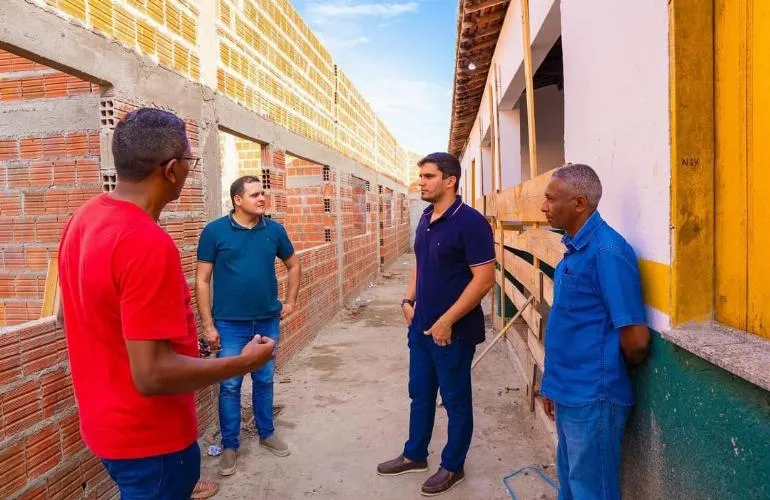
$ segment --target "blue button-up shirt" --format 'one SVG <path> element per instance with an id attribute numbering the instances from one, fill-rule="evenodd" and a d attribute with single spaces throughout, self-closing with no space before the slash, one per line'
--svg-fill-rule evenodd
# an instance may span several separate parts
<path id="1" fill-rule="evenodd" d="M 620 346 L 620 327 L 646 323 L 637 259 L 631 246 L 595 212 L 588 219 L 574 237 L 564 236 L 563 241 L 567 251 L 555 271 L 554 301 L 547 325 L 545 343 L 545 366 L 542 393 L 557 403 L 577 405 L 603 401 L 626 405 L 634 404 L 630 380 Z"/>
<path id="2" fill-rule="evenodd" d="M 421 335 L 456 302 L 473 277 L 471 267 L 495 261 L 494 242 L 491 225 L 478 211 L 464 204 L 460 196 L 436 221 L 431 222 L 433 206 L 429 206 L 424 212 L 417 226 L 414 250 L 417 264 L 415 317 L 409 330 L 409 335 Z M 477 306 L 452 326 L 452 339 L 473 344 L 483 343 L 485 336 L 484 317 L 481 306 Z"/>

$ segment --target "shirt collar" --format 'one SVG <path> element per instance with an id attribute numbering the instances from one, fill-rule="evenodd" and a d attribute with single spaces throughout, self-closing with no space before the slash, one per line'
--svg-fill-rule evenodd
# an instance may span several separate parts
<path id="1" fill-rule="evenodd" d="M 583 225 L 578 231 L 574 237 L 570 237 L 567 233 L 562 238 L 563 245 L 571 250 L 582 250 L 590 241 L 597 228 L 604 222 L 602 218 L 597 210 L 585 221 Z"/>
<path id="2" fill-rule="evenodd" d="M 242 225 L 234 218 L 234 210 L 231 210 L 228 214 L 228 219 L 232 227 L 236 229 L 246 230 L 259 229 L 266 227 L 265 215 L 261 216 L 259 221 L 253 228 L 249 228 Z"/>
<path id="3" fill-rule="evenodd" d="M 459 211 L 463 204 L 461 196 L 457 195 L 456 199 L 452 205 L 446 210 L 438 220 L 445 218 L 450 219 Z M 423 211 L 423 215 L 427 215 L 432 213 L 435 205 L 431 204 Z"/>

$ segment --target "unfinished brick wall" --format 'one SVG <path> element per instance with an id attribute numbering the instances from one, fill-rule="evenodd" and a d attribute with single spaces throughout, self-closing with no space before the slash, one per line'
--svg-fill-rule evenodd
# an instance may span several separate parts
<path id="1" fill-rule="evenodd" d="M 138 105 L 106 98 L 89 112 L 101 117 L 102 128 L 55 134 L 32 134 L 0 138 L 0 244 L 2 251 L 0 273 L 0 327 L 7 326 L 0 334 L 0 499 L 20 495 L 31 498 L 98 498 L 114 496 L 117 491 L 98 460 L 90 454 L 82 443 L 69 370 L 64 333 L 51 317 L 39 320 L 48 260 L 56 255 L 62 228 L 74 210 L 88 199 L 114 187 L 114 172 L 101 160 L 100 134 L 109 134 L 117 121 Z M 0 51 L 0 110 L 19 100 L 34 105 L 36 101 L 67 100 L 98 96 L 101 89 L 96 85 L 9 53 Z M 192 284 L 197 240 L 205 221 L 201 166 L 191 173 L 180 198 L 166 209 L 160 221 L 179 247 L 187 280 Z M 201 432 L 216 423 L 215 387 L 210 387 L 195 394 Z M 188 121 L 187 129 L 194 155 L 199 155 L 198 125 Z"/>
<path id="2" fill-rule="evenodd" d="M 287 230 L 297 251 L 311 248 L 327 243 L 325 229 L 332 229 L 334 224 L 332 209 L 334 202 L 334 194 L 333 185 L 324 183 L 324 167 L 319 164 L 299 158 L 287 156 L 286 177 L 287 187 L 286 191 L 287 209 L 285 224 Z"/>
<path id="3" fill-rule="evenodd" d="M 341 178 L 340 196 L 342 208 L 341 212 L 343 237 L 343 292 L 346 297 L 359 287 L 375 277 L 378 269 L 377 254 L 377 238 L 376 213 L 372 213 L 372 207 L 378 207 L 378 194 L 371 191 L 371 184 L 349 174 L 339 174 Z"/>
<path id="4" fill-rule="evenodd" d="M 101 191 L 99 137 L 99 130 L 85 130 L 61 134 L 26 134 L 0 138 L 0 301 L 0 325 L 15 325 L 40 317 L 47 265 L 50 257 L 55 256 L 61 230 L 68 214 L 86 200 Z M 72 100 L 99 94 L 98 86 L 10 53 L 0 50 L 0 111 L 16 107 L 20 100 L 33 106 L 36 102 Z M 95 106 L 92 113 L 99 113 Z"/>

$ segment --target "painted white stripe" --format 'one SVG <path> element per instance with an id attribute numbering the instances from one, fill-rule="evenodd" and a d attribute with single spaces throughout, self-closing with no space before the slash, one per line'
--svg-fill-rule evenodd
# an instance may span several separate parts
<path id="1" fill-rule="evenodd" d="M 645 306 L 647 317 L 647 322 L 650 327 L 658 332 L 669 330 L 671 326 L 670 316 L 653 307 L 647 305 Z"/>

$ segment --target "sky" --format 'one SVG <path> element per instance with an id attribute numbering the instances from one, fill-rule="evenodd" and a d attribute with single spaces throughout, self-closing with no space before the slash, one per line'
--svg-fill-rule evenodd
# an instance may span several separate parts
<path id="1" fill-rule="evenodd" d="M 337 64 L 341 67 L 403 147 L 422 155 L 435 151 L 446 151 L 448 141 L 458 0 L 293 0 L 293 4 L 305 21 L 319 37 Z"/>

